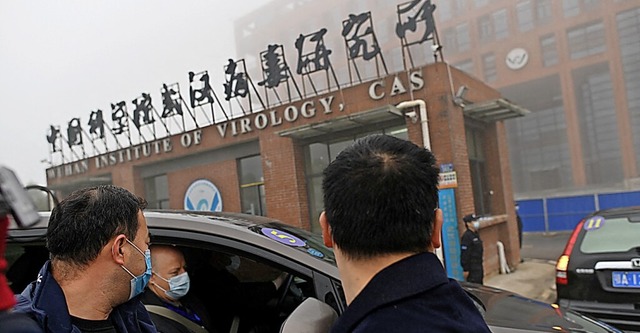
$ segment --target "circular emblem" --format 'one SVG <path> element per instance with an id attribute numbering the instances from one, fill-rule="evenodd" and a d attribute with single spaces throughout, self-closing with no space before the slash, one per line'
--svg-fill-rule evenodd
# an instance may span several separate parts
<path id="1" fill-rule="evenodd" d="M 306 244 L 304 241 L 295 236 L 283 231 L 277 229 L 267 228 L 262 228 L 261 231 L 264 235 L 276 241 L 286 245 L 297 247 L 305 246 Z"/>
<path id="2" fill-rule="evenodd" d="M 324 256 L 325 255 L 321 252 L 313 248 L 310 248 L 306 251 L 311 255 L 319 258 L 323 258 Z"/>
<path id="3" fill-rule="evenodd" d="M 510 51 L 507 55 L 505 60 L 507 67 L 513 70 L 518 70 L 524 67 L 527 63 L 529 58 L 528 53 L 525 49 L 521 48 L 515 48 Z"/>
<path id="4" fill-rule="evenodd" d="M 192 211 L 215 211 L 217 212 L 222 211 L 222 201 L 220 192 L 214 184 L 208 180 L 204 179 L 200 179 L 193 182 L 186 191 L 184 199 L 184 209 Z"/>
<path id="5" fill-rule="evenodd" d="M 604 217 L 595 215 L 584 222 L 583 229 L 587 231 L 595 230 L 600 229 L 605 222 L 606 221 Z"/>

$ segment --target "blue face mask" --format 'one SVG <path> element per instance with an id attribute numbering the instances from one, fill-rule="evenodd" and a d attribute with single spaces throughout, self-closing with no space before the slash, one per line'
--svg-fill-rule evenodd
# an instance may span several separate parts
<path id="1" fill-rule="evenodd" d="M 151 259 L 150 250 L 148 249 L 143 253 L 137 246 L 127 239 L 125 240 L 130 244 L 139 252 L 143 255 L 145 259 L 146 269 L 141 275 L 137 276 L 133 275 L 125 266 L 121 266 L 132 278 L 130 282 L 131 286 L 129 300 L 138 295 L 142 293 L 147 285 L 150 279 L 152 274 Z"/>
<path id="2" fill-rule="evenodd" d="M 159 289 L 163 290 L 168 297 L 174 300 L 177 300 L 183 297 L 188 293 L 190 286 L 190 279 L 188 273 L 184 272 L 167 280 L 158 274 L 154 272 L 155 275 L 169 284 L 169 290 L 166 290 L 159 285 L 155 284 Z"/>

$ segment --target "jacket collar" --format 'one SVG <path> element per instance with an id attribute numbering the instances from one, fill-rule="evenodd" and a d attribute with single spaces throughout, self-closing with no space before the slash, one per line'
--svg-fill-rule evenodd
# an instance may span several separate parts
<path id="1" fill-rule="evenodd" d="M 373 278 L 356 297 L 336 323 L 333 332 L 349 332 L 364 318 L 373 311 L 386 305 L 421 293 L 449 282 L 441 263 L 433 253 L 425 252 L 405 258 L 385 268 L 377 274 Z"/>
<path id="2" fill-rule="evenodd" d="M 27 287 L 22 293 L 19 298 L 18 310 L 21 312 L 32 312 L 41 326 L 46 326 L 45 332 L 66 332 L 80 333 L 79 329 L 72 325 L 64 294 L 61 288 L 50 272 L 50 261 L 47 261 L 41 269 L 34 284 Z M 119 332 L 156 332 L 155 328 L 148 314 L 139 300 L 139 296 L 114 308 L 111 315 L 114 324 Z M 29 306 L 29 310 L 24 308 Z"/>

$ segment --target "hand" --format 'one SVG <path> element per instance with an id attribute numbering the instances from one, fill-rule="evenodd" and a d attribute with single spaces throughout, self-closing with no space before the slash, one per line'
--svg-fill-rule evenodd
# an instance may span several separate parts
<path id="1" fill-rule="evenodd" d="M 276 289 L 277 290 L 279 289 L 286 280 L 289 275 L 287 272 L 282 272 L 281 274 L 272 281 L 273 282 Z"/>

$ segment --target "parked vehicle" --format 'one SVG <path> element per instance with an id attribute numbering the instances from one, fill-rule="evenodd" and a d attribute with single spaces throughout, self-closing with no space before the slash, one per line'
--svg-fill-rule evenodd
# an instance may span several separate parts
<path id="1" fill-rule="evenodd" d="M 267 218 L 233 213 L 213 213 L 166 211 L 146 211 L 145 215 L 153 244 L 174 244 L 182 248 L 186 256 L 189 273 L 198 274 L 199 266 L 207 262 L 199 259 L 224 254 L 229 258 L 226 269 L 243 282 L 254 282 L 269 281 L 283 272 L 289 273 L 290 277 L 272 300 L 263 306 L 261 320 L 266 321 L 272 332 L 278 332 L 280 323 L 306 299 L 311 297 L 331 306 L 339 316 L 345 309 L 346 304 L 332 250 L 324 246 L 320 236 Z M 475 302 L 493 332 L 620 332 L 611 327 L 581 314 L 520 296 L 506 291 L 474 284 L 460 283 Z M 7 257 L 10 267 L 7 273 L 13 286 L 23 285 L 35 279 L 40 266 L 47 258 L 43 248 L 48 217 L 44 214 L 40 223 L 28 229 L 11 228 L 8 237 Z M 255 322 L 257 318 L 254 311 L 244 316 L 240 315 L 240 328 L 247 320 Z M 212 285 L 202 289 L 191 290 L 198 296 L 204 297 L 209 291 L 205 288 L 225 288 Z"/>
<path id="2" fill-rule="evenodd" d="M 600 319 L 623 330 L 640 331 L 640 206 L 636 207 L 611 209 L 594 212 L 579 222 L 574 229 L 561 256 L 557 262 L 556 270 L 557 302 L 561 307 L 578 311 Z"/>

